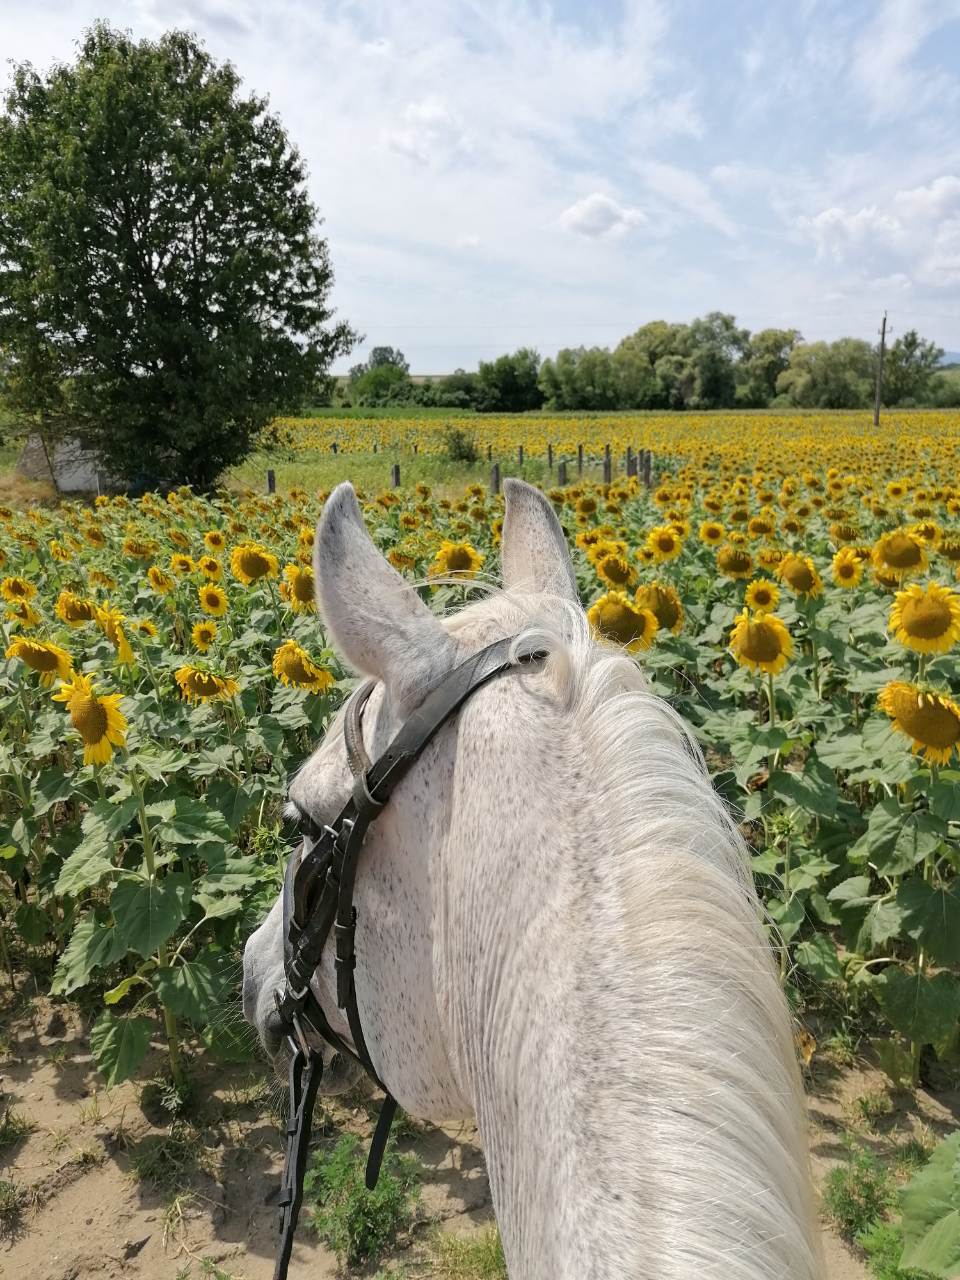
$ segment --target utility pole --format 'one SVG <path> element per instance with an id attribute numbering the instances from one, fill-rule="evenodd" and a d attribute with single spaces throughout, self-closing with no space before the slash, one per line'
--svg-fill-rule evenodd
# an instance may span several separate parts
<path id="1" fill-rule="evenodd" d="M 877 371 L 874 416 L 874 426 L 878 428 L 880 421 L 880 412 L 882 389 L 883 368 L 885 353 L 885 344 L 887 320 L 886 310 L 883 315 L 880 336 L 879 358 Z"/>

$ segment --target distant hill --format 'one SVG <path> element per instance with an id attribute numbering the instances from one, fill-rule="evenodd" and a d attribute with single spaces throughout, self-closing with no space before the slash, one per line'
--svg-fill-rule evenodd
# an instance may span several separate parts
<path id="1" fill-rule="evenodd" d="M 941 365 L 960 365 L 960 352 L 952 351 L 945 351 L 941 360 Z"/>

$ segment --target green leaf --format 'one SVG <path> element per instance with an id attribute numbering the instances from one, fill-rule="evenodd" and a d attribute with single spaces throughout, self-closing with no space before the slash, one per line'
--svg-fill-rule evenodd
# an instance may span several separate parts
<path id="1" fill-rule="evenodd" d="M 241 1063 L 253 1061 L 258 1055 L 258 1047 L 256 1034 L 250 1025 L 236 1020 L 227 1021 L 219 1019 L 203 1028 L 201 1038 L 215 1060 L 224 1063 Z"/>
<path id="2" fill-rule="evenodd" d="M 148 1017 L 118 1017 L 108 1010 L 103 1013 L 91 1029 L 90 1036 L 90 1045 L 98 1067 L 105 1078 L 108 1087 L 112 1087 L 132 1077 L 140 1066 L 147 1053 L 153 1024 Z"/>
<path id="3" fill-rule="evenodd" d="M 787 904 L 781 898 L 774 898 L 768 901 L 767 905 L 770 916 L 775 922 L 780 936 L 786 943 L 791 940 L 805 921 L 805 911 L 803 903 L 799 896 L 793 896 Z"/>
<path id="4" fill-rule="evenodd" d="M 884 971 L 872 988 L 889 1023 L 910 1041 L 927 1044 L 941 1040 L 953 1030 L 960 1015 L 960 984 L 952 975 L 942 972 L 931 979 L 919 973 L 908 974 L 904 970 L 892 966 Z"/>
<path id="5" fill-rule="evenodd" d="M 900 1204 L 903 1217 L 904 1250 L 899 1266 L 922 1269 L 947 1280 L 960 1272 L 960 1133 L 953 1133 L 935 1149 L 926 1166 L 916 1174 L 900 1193 Z"/>
<path id="6" fill-rule="evenodd" d="M 76 794 L 77 786 L 74 775 L 58 768 L 43 771 L 31 786 L 31 799 L 34 814 L 39 817 L 48 812 L 56 803 L 70 799 Z"/>
<path id="7" fill-rule="evenodd" d="M 106 848 L 98 842 L 82 841 L 63 863 L 56 884 L 55 891 L 58 896 L 76 896 L 86 889 L 93 888 L 100 884 L 105 877 L 117 869 L 106 855 Z"/>
<path id="8" fill-rule="evenodd" d="M 871 893 L 871 882 L 869 876 L 855 876 L 847 879 L 836 886 L 827 893 L 827 900 L 836 904 L 841 911 L 870 905 L 874 899 Z"/>
<path id="9" fill-rule="evenodd" d="M 83 985 L 95 967 L 108 967 L 125 954 L 127 949 L 117 929 L 91 913 L 79 920 L 57 965 L 50 991 L 54 994 L 68 995 Z"/>
<path id="10" fill-rule="evenodd" d="M 875 1039 L 869 1042 L 881 1068 L 896 1088 L 908 1082 L 912 1079 L 913 1062 L 912 1056 L 901 1039 L 889 1036 Z"/>
<path id="11" fill-rule="evenodd" d="M 138 803 L 135 797 L 128 796 L 117 802 L 110 800 L 98 800 L 84 816 L 81 826 L 86 840 L 92 844 L 99 843 L 101 847 L 108 848 L 111 842 L 121 836 L 136 816 L 138 811 Z"/>
<path id="12" fill-rule="evenodd" d="M 118 884 L 111 895 L 110 905 L 116 924 L 117 931 L 122 937 L 127 948 L 147 958 L 155 954 L 157 950 L 174 932 L 186 915 L 191 896 L 191 882 L 184 873 L 172 873 L 163 878 L 147 878 L 125 879 Z"/>
<path id="13" fill-rule="evenodd" d="M 858 734 L 848 734 L 840 737 L 817 742 L 815 749 L 817 758 L 827 767 L 834 770 L 849 770 L 861 767 L 866 761 L 868 757 L 864 749 L 862 737 Z"/>
<path id="14" fill-rule="evenodd" d="M 171 813 L 168 804 L 150 806 L 160 820 L 155 830 L 156 838 L 168 843 L 198 847 L 210 843 L 224 843 L 232 839 L 232 833 L 222 814 L 198 800 L 185 796 L 177 796 Z"/>
<path id="15" fill-rule="evenodd" d="M 139 975 L 135 974 L 124 979 L 119 983 L 104 993 L 104 1003 L 108 1005 L 114 1005 L 124 998 L 135 985 L 145 983 L 145 979 Z"/>
<path id="16" fill-rule="evenodd" d="M 904 930 L 908 936 L 919 943 L 939 965 L 952 965 L 960 962 L 960 898 L 949 888 L 935 888 L 916 876 L 901 883 L 896 898 L 902 912 Z"/>
<path id="17" fill-rule="evenodd" d="M 936 781 L 926 789 L 930 812 L 945 821 L 960 821 L 960 771 L 949 770 L 940 772 Z"/>
<path id="18" fill-rule="evenodd" d="M 862 922 L 857 937 L 854 949 L 862 955 L 881 948 L 891 939 L 899 936 L 902 928 L 902 913 L 897 902 L 887 897 L 877 900 L 871 905 Z"/>
<path id="19" fill-rule="evenodd" d="M 37 905 L 33 903 L 26 902 L 19 905 L 14 915 L 16 927 L 26 943 L 31 946 L 38 946 L 49 936 L 52 930 L 50 920 L 45 911 Z"/>
<path id="20" fill-rule="evenodd" d="M 810 758 L 802 774 L 784 770 L 776 770 L 770 775 L 769 788 L 777 796 L 800 807 L 804 812 L 831 819 L 836 813 L 839 794 L 834 771 L 815 758 Z"/>
<path id="21" fill-rule="evenodd" d="M 835 946 L 825 935 L 818 934 L 798 944 L 794 952 L 798 962 L 812 977 L 819 981 L 841 981 L 843 974 Z"/>
<path id="22" fill-rule="evenodd" d="M 154 978 L 154 986 L 162 1002 L 176 1014 L 204 1024 L 223 1010 L 225 1000 L 231 991 L 228 960 L 223 953 L 210 949 L 191 960 L 157 969 Z"/>

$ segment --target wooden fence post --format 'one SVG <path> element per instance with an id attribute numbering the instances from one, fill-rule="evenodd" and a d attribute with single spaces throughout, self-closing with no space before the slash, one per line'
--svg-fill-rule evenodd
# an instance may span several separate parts
<path id="1" fill-rule="evenodd" d="M 547 460 L 548 470 L 552 472 L 553 466 L 553 444 L 548 442 L 547 447 Z"/>
<path id="2" fill-rule="evenodd" d="M 490 480 L 490 489 L 492 494 L 499 494 L 501 485 L 500 474 L 500 464 L 497 462 L 492 465 Z"/>
<path id="3" fill-rule="evenodd" d="M 625 457 L 625 471 L 628 478 L 636 474 L 636 461 L 631 446 L 627 445 Z"/>
<path id="4" fill-rule="evenodd" d="M 578 476 L 582 476 L 583 472 L 584 453 L 582 443 L 579 443 L 577 449 L 577 464 Z"/>
<path id="5" fill-rule="evenodd" d="M 604 450 L 603 473 L 603 483 L 608 486 L 612 481 L 612 471 L 611 448 L 607 443 Z"/>
<path id="6" fill-rule="evenodd" d="M 487 448 L 487 460 L 488 462 L 492 460 L 492 444 L 488 443 Z"/>
<path id="7" fill-rule="evenodd" d="M 338 452 L 338 444 L 335 440 L 331 445 L 332 454 L 336 455 Z"/>
<path id="8" fill-rule="evenodd" d="M 524 447 L 522 444 L 518 446 L 518 465 L 522 470 L 524 463 Z"/>
<path id="9" fill-rule="evenodd" d="M 565 488 L 568 482 L 567 477 L 567 464 L 565 459 L 561 459 L 558 464 L 557 473 L 558 486 Z"/>
<path id="10" fill-rule="evenodd" d="M 652 450 L 647 450 L 645 455 L 644 464 L 644 472 L 643 479 L 645 485 L 648 489 L 652 487 Z"/>
<path id="11" fill-rule="evenodd" d="M 274 494 L 276 491 L 276 482 L 275 471 L 272 469 L 267 469 L 267 490 L 268 494 Z"/>
<path id="12" fill-rule="evenodd" d="M 401 483 L 400 478 L 400 463 L 394 463 L 391 468 L 391 484 L 393 488 L 399 488 Z"/>

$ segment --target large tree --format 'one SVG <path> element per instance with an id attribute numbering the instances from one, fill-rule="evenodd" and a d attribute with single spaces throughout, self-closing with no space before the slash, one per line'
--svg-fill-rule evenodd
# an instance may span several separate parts
<path id="1" fill-rule="evenodd" d="M 238 75 L 230 64 L 217 64 L 189 33 L 172 32 L 151 43 L 97 24 L 81 40 L 77 60 L 41 75 L 28 64 L 16 67 L 0 121 L 0 343 L 9 357 L 6 397 L 16 412 L 50 430 L 68 430 L 95 446 L 109 470 L 135 487 L 186 481 L 205 487 L 249 450 L 276 412 L 296 407 L 316 393 L 333 358 L 350 350 L 357 337 L 346 323 L 334 322 L 328 300 L 333 278 L 326 242 L 319 236 L 317 211 L 306 195 L 303 161 L 263 99 L 241 96 Z"/>
<path id="2" fill-rule="evenodd" d="M 944 355 L 943 349 L 934 342 L 920 337 L 916 330 L 912 329 L 896 339 L 889 349 L 884 367 L 883 388 L 885 402 L 892 405 L 900 404 L 907 401 L 917 403 L 926 397 L 930 388 L 931 380 Z"/>
<path id="3" fill-rule="evenodd" d="M 501 356 L 490 362 L 480 362 L 478 369 L 477 408 L 482 411 L 503 412 L 521 412 L 541 408 L 544 396 L 538 382 L 540 358 L 535 349 L 521 348 L 512 354 Z"/>
<path id="4" fill-rule="evenodd" d="M 777 378 L 777 392 L 798 406 L 817 408 L 864 408 L 871 402 L 875 361 L 873 348 L 867 342 L 852 338 L 843 338 L 830 343 L 822 341 L 795 345 L 790 353 L 787 367 Z"/>

